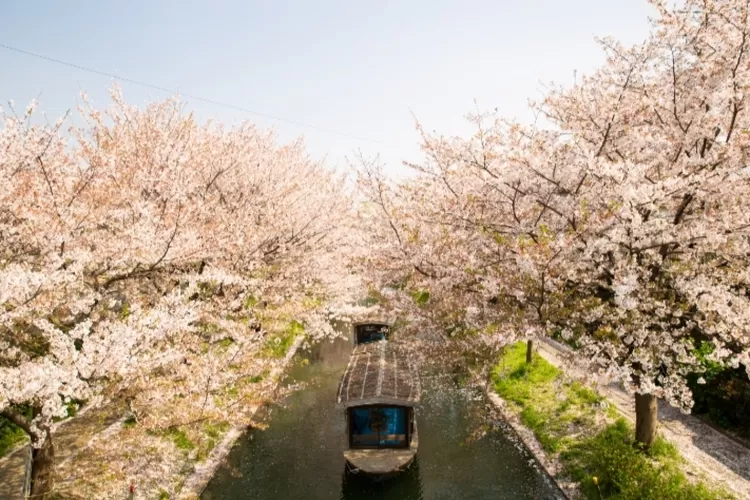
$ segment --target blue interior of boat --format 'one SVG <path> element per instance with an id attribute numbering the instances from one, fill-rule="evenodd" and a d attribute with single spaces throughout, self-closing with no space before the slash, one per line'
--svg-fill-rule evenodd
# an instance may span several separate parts
<path id="1" fill-rule="evenodd" d="M 359 325 L 356 330 L 357 334 L 356 340 L 358 344 L 381 341 L 379 340 L 388 340 L 388 329 L 387 325 L 375 324 L 370 324 L 366 325 Z"/>
<path id="2" fill-rule="evenodd" d="M 364 407 L 352 409 L 352 446 L 378 447 L 403 447 L 406 443 L 406 409 L 402 407 Z"/>

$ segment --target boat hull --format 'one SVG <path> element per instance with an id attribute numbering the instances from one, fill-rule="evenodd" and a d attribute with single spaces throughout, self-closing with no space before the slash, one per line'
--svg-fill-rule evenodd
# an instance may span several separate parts
<path id="1" fill-rule="evenodd" d="M 344 451 L 344 456 L 349 465 L 356 471 L 375 476 L 389 476 L 397 473 L 407 468 L 412 462 L 417 452 L 418 444 L 418 437 L 415 424 L 414 432 L 411 437 L 410 448 L 364 449 L 351 449 Z"/>

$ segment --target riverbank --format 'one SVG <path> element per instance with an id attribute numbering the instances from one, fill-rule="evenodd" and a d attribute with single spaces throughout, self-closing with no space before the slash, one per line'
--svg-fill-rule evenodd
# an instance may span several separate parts
<path id="1" fill-rule="evenodd" d="M 494 391 L 498 396 L 492 399 L 517 431 L 525 443 L 566 493 L 573 498 L 578 496 L 591 499 L 608 498 L 635 498 L 716 499 L 733 498 L 729 493 L 708 486 L 705 478 L 687 477 L 683 471 L 684 462 L 675 446 L 660 438 L 647 455 L 633 447 L 631 426 L 609 401 L 581 383 L 571 379 L 536 352 L 531 366 L 525 363 L 525 344 L 518 344 L 508 349 L 499 361 L 493 377 Z"/>
<path id="2" fill-rule="evenodd" d="M 573 482 L 564 480 L 560 473 L 563 469 L 562 464 L 558 458 L 553 455 L 546 452 L 532 430 L 524 426 L 521 422 L 518 414 L 510 409 L 508 403 L 499 396 L 492 386 L 488 386 L 486 393 L 489 400 L 495 408 L 504 422 L 508 424 L 526 448 L 534 457 L 547 474 L 557 485 L 567 499 L 573 499 L 579 497 L 579 489 L 577 484 Z"/>
<path id="3" fill-rule="evenodd" d="M 193 472 L 186 479 L 177 498 L 190 500 L 199 498 L 201 494 L 215 473 L 218 467 L 227 456 L 236 442 L 246 431 L 246 427 L 234 426 L 227 432 L 205 461 L 196 465 Z M 304 336 L 300 335 L 294 341 L 288 350 L 282 362 L 271 372 L 270 376 L 278 384 L 284 372 L 304 340 Z M 250 411 L 251 417 L 256 414 L 261 405 L 255 405 Z"/>
<path id="4" fill-rule="evenodd" d="M 54 435 L 56 450 L 56 491 L 65 498 L 76 499 L 102 498 L 125 498 L 132 484 L 135 499 L 196 498 L 205 486 L 216 468 L 246 427 L 231 427 L 220 422 L 205 422 L 190 429 L 179 427 L 167 432 L 153 432 L 135 422 L 123 401 L 113 400 L 106 404 L 83 411 L 77 416 L 61 423 Z M 17 450 L 0 460 L 0 500 L 18 498 L 23 479 L 25 453 L 25 448 Z M 255 378 L 264 385 L 265 395 L 277 387 L 283 373 L 304 340 L 301 334 L 290 340 L 283 357 L 271 352 L 265 362 L 270 368 Z M 254 413 L 263 401 L 258 399 L 250 409 Z"/>

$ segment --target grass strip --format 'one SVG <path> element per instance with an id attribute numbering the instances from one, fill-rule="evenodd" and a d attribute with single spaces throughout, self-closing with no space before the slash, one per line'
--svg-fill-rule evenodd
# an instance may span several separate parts
<path id="1" fill-rule="evenodd" d="M 563 465 L 563 473 L 578 484 L 584 497 L 593 500 L 609 499 L 628 500 L 713 500 L 734 498 L 724 490 L 710 487 L 704 483 L 688 481 L 681 467 L 683 460 L 676 448 L 661 437 L 646 451 L 634 442 L 634 430 L 628 422 L 618 415 L 614 407 L 594 391 L 578 382 L 565 380 L 561 371 L 535 353 L 531 364 L 526 364 L 526 344 L 521 342 L 508 347 L 493 371 L 494 389 L 519 416 L 522 424 L 532 430 L 546 452 L 557 457 Z"/>

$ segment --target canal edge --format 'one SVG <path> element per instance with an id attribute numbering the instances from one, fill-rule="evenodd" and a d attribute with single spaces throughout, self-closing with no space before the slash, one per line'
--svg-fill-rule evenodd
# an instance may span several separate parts
<path id="1" fill-rule="evenodd" d="M 214 448 L 205 461 L 197 465 L 186 479 L 177 498 L 187 500 L 198 499 L 216 472 L 219 466 L 229 453 L 236 442 L 247 430 L 247 426 L 235 426 L 230 429 L 219 444 Z M 279 377 L 276 383 L 281 383 L 280 376 L 286 369 L 299 348 L 304 341 L 306 335 L 299 335 L 287 352 L 281 364 L 272 370 L 271 377 Z M 260 405 L 255 405 L 250 411 L 251 418 L 258 410 Z"/>
<path id="2" fill-rule="evenodd" d="M 561 463 L 555 458 L 547 454 L 532 431 L 520 423 L 518 416 L 512 412 L 508 410 L 507 402 L 494 391 L 491 386 L 487 386 L 486 391 L 487 397 L 500 414 L 503 419 L 514 432 L 528 451 L 536 460 L 547 475 L 558 488 L 567 500 L 580 498 L 578 487 L 574 483 L 567 481 L 563 481 L 557 476 L 562 467 Z"/>

